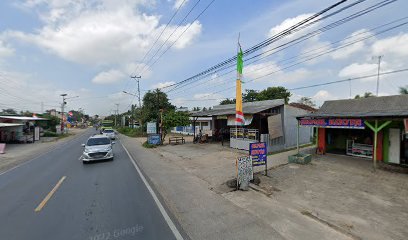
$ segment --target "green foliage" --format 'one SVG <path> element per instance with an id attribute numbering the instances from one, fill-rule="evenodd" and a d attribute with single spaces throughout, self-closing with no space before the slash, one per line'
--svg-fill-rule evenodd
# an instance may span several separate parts
<path id="1" fill-rule="evenodd" d="M 143 147 L 148 148 L 155 148 L 158 146 L 151 144 L 149 144 L 146 140 L 142 145 Z"/>
<path id="2" fill-rule="evenodd" d="M 55 133 L 57 132 L 48 131 L 44 131 L 44 133 L 43 137 L 56 137 L 59 136 Z"/>
<path id="3" fill-rule="evenodd" d="M 242 95 L 243 102 L 249 102 L 260 101 L 269 100 L 280 99 L 284 99 L 285 103 L 287 104 L 292 94 L 285 88 L 283 87 L 268 87 L 268 88 L 261 91 L 259 91 L 251 89 L 247 89 Z M 221 100 L 220 105 L 232 104 L 235 104 L 236 100 L 235 98 L 230 99 Z"/>
<path id="4" fill-rule="evenodd" d="M 189 114 L 185 112 L 183 112 L 169 111 L 163 115 L 163 119 L 162 120 L 163 124 L 162 128 L 163 126 L 162 143 L 168 131 L 172 128 L 179 126 L 188 126 L 190 123 Z"/>
<path id="5" fill-rule="evenodd" d="M 147 136 L 142 132 L 141 128 L 134 128 L 124 127 L 120 127 L 116 129 L 120 133 L 130 137 L 140 137 Z"/>
<path id="6" fill-rule="evenodd" d="M 50 115 L 51 114 L 41 114 L 43 115 L 39 115 L 39 117 L 45 118 L 48 120 L 46 121 L 37 121 L 37 124 L 47 130 L 54 132 L 56 132 L 56 126 L 60 124 L 60 120 L 58 117 Z"/>
<path id="7" fill-rule="evenodd" d="M 360 96 L 359 94 L 354 97 L 354 99 L 366 98 L 371 97 L 375 97 L 375 95 L 373 93 L 369 92 L 365 92 L 364 95 Z"/>
<path id="8" fill-rule="evenodd" d="M 257 101 L 269 100 L 278 99 L 284 99 L 285 103 L 287 104 L 291 95 L 293 95 L 284 87 L 268 87 L 268 88 L 263 90 L 259 92 L 257 97 Z"/>
<path id="9" fill-rule="evenodd" d="M 402 95 L 408 94 L 408 85 L 405 87 L 399 87 L 399 93 Z"/>
<path id="10" fill-rule="evenodd" d="M 163 92 L 158 89 L 154 90 L 156 91 L 149 91 L 144 95 L 143 100 L 142 118 L 144 123 L 151 121 L 156 121 L 159 117 L 159 109 L 163 109 L 164 112 L 175 109 L 175 106 L 174 106 L 170 103 L 166 93 Z"/>
<path id="11" fill-rule="evenodd" d="M 222 100 L 220 103 L 220 105 L 235 104 L 236 103 L 236 99 L 234 98 L 230 99 L 229 98 Z"/>
<path id="12" fill-rule="evenodd" d="M 312 100 L 310 97 L 302 97 L 296 102 L 312 107 L 316 107 L 316 105 Z"/>
<path id="13" fill-rule="evenodd" d="M 3 109 L 0 113 L 2 115 L 17 115 L 17 112 L 13 109 L 9 108 L 7 109 Z"/>
<path id="14" fill-rule="evenodd" d="M 243 93 L 242 100 L 243 98 L 243 102 L 249 102 L 258 101 L 258 98 L 259 92 L 255 90 L 249 89 L 244 90 L 247 92 Z"/>

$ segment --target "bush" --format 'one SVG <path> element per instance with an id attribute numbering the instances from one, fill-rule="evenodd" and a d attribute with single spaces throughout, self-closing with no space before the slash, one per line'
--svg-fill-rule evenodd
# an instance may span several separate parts
<path id="1" fill-rule="evenodd" d="M 140 128 L 133 128 L 125 127 L 121 127 L 117 129 L 118 132 L 127 136 L 132 137 L 142 137 L 147 135 L 142 131 L 142 129 Z"/>
<path id="2" fill-rule="evenodd" d="M 150 144 L 146 141 L 142 144 L 143 147 L 148 148 L 156 148 L 156 145 Z"/>
<path id="3" fill-rule="evenodd" d="M 45 131 L 43 137 L 57 137 L 57 134 L 54 132 L 49 131 Z"/>

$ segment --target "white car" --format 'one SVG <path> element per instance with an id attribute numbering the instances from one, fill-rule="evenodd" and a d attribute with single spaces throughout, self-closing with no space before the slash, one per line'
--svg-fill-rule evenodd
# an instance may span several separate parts
<path id="1" fill-rule="evenodd" d="M 84 148 L 83 154 L 82 154 L 81 158 L 83 162 L 84 163 L 97 160 L 113 160 L 114 156 L 112 147 L 115 142 L 111 141 L 111 139 L 104 135 L 95 135 L 93 136 L 92 136 L 88 139 L 86 144 L 81 144 Z"/>
<path id="2" fill-rule="evenodd" d="M 107 129 L 103 130 L 102 134 L 108 137 L 109 137 L 109 138 L 114 140 L 116 137 L 115 131 L 111 129 Z"/>

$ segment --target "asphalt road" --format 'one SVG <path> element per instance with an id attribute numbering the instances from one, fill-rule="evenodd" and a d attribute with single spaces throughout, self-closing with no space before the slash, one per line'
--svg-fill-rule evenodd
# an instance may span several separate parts
<path id="1" fill-rule="evenodd" d="M 84 165 L 78 160 L 82 152 L 81 145 L 93 131 L 89 130 L 86 134 L 70 141 L 59 147 L 29 162 L 10 171 L 0 175 L 0 239 L 15 240 L 44 240 L 48 239 L 69 240 L 81 239 L 92 240 L 105 240 L 112 239 L 116 240 L 137 239 L 175 239 L 175 236 L 138 172 L 136 170 L 120 143 L 114 145 L 115 161 L 98 162 Z"/>

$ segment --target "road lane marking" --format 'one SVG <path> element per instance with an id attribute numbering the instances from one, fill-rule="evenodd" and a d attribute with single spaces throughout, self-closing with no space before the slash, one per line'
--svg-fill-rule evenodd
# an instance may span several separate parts
<path id="1" fill-rule="evenodd" d="M 37 207 L 35 210 L 35 212 L 38 212 L 42 210 L 42 209 L 52 196 L 57 190 L 65 179 L 66 177 L 67 176 L 63 176 L 57 183 L 54 187 L 47 195 L 43 200 Z"/>
<path id="2" fill-rule="evenodd" d="M 171 219 L 167 213 L 165 209 L 159 200 L 157 196 L 148 182 L 142 173 L 140 169 L 133 158 L 130 154 L 126 147 L 120 142 L 122 146 L 126 152 L 132 163 L 139 174 L 143 182 L 152 196 L 161 213 L 172 232 L 177 240 L 182 240 L 184 239 Z"/>

